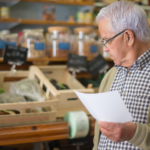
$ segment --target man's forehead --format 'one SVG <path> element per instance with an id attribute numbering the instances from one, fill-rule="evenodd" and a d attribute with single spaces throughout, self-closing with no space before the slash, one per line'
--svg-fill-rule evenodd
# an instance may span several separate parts
<path id="1" fill-rule="evenodd" d="M 111 29 L 111 25 L 109 20 L 107 19 L 102 19 L 99 23 L 99 25 L 98 25 L 101 38 L 103 39 L 107 39 L 110 38 L 113 33 L 113 31 Z"/>

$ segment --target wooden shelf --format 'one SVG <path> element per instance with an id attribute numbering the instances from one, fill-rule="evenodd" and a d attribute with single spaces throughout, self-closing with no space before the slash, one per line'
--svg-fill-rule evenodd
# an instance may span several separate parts
<path id="1" fill-rule="evenodd" d="M 27 60 L 28 62 L 39 61 L 44 61 L 57 62 L 67 62 L 67 58 L 28 58 Z"/>
<path id="2" fill-rule="evenodd" d="M 7 23 L 13 23 L 15 22 L 20 24 L 24 24 L 39 25 L 59 25 L 74 26 L 96 26 L 96 24 L 92 23 L 82 23 L 74 22 L 60 21 L 55 21 L 41 20 L 37 20 L 23 19 L 19 18 L 21 19 L 10 18 L 8 19 L 0 19 L 0 22 Z"/>
<path id="3" fill-rule="evenodd" d="M 94 2 L 91 0 L 90 0 L 86 2 L 73 2 L 65 0 L 19 0 L 22 2 L 34 2 L 47 3 L 59 4 L 66 5 L 75 5 L 88 6 L 88 5 L 91 6 L 91 5 L 94 6 Z"/>
<path id="4" fill-rule="evenodd" d="M 0 17 L 0 22 L 7 23 L 16 23 L 20 21 L 21 20 L 13 18 L 5 19 L 1 19 Z"/>
<path id="5" fill-rule="evenodd" d="M 27 62 L 33 62 L 40 61 L 44 61 L 57 62 L 67 62 L 67 58 L 29 58 L 28 57 Z M 0 58 L 0 62 L 3 62 L 3 58 Z M 113 61 L 110 59 L 106 59 L 106 61 L 111 61 L 109 62 Z M 89 61 L 90 61 L 93 59 L 91 58 L 86 59 Z"/>
<path id="6" fill-rule="evenodd" d="M 95 24 L 91 23 L 82 23 L 74 22 L 60 21 L 55 21 L 41 20 L 31 20 L 23 19 L 21 22 L 21 24 L 32 24 L 47 25 L 60 25 L 75 26 L 95 26 Z"/>

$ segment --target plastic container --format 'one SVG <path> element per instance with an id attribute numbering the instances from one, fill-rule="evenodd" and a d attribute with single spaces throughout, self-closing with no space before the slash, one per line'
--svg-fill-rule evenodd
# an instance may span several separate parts
<path id="1" fill-rule="evenodd" d="M 70 33 L 71 33 L 69 28 L 67 27 L 49 27 L 48 30 L 48 32 L 46 36 L 47 44 L 47 52 L 49 57 L 63 58 L 67 58 L 68 57 L 68 53 L 71 52 L 72 42 L 70 39 L 71 37 Z"/>
<path id="2" fill-rule="evenodd" d="M 1 18 L 5 19 L 9 18 L 10 14 L 9 11 L 9 7 L 1 7 Z"/>
<path id="3" fill-rule="evenodd" d="M 22 47 L 24 47 L 28 48 L 28 58 L 42 58 L 46 57 L 46 48 L 44 36 L 42 31 L 44 30 L 37 29 L 33 30 L 27 29 L 25 30 L 23 30 L 23 36 L 21 44 Z"/>
<path id="4" fill-rule="evenodd" d="M 75 28 L 74 31 L 75 35 L 75 39 L 73 47 L 73 52 L 78 55 L 81 56 L 85 56 L 91 58 L 96 57 L 98 54 L 98 47 L 97 42 L 94 38 L 94 30 L 91 28 Z"/>

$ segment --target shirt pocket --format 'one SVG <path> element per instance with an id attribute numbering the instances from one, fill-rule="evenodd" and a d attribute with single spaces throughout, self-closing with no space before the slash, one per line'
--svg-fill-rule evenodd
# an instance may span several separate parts
<path id="1" fill-rule="evenodd" d="M 150 90 L 147 88 L 138 88 L 138 87 L 134 89 L 133 94 L 136 98 L 144 98 L 144 99 L 149 97 L 150 95 Z"/>

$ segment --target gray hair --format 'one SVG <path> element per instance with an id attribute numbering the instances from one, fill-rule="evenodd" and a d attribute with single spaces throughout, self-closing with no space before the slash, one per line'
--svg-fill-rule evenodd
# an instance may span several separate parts
<path id="1" fill-rule="evenodd" d="M 116 34 L 126 29 L 132 30 L 137 38 L 142 41 L 145 42 L 150 41 L 150 31 L 149 27 L 148 22 L 145 11 L 137 4 L 133 2 L 123 1 L 118 1 L 114 3 L 113 3 L 110 5 L 101 9 L 99 13 L 96 18 L 96 20 L 98 23 L 103 19 L 109 19 L 111 24 L 111 28 L 114 33 Z"/>

